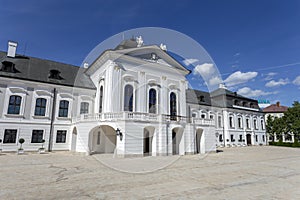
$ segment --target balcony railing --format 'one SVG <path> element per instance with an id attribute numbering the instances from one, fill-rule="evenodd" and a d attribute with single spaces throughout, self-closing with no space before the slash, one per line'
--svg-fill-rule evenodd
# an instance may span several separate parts
<path id="1" fill-rule="evenodd" d="M 213 126 L 215 125 L 215 121 L 213 119 L 191 118 L 183 116 L 162 115 L 149 113 L 131 112 L 119 112 L 117 113 L 107 113 L 85 114 L 81 114 L 80 116 L 73 118 L 73 122 L 82 122 L 103 121 L 140 121 L 149 122 L 180 123 L 193 123 L 198 125 Z"/>

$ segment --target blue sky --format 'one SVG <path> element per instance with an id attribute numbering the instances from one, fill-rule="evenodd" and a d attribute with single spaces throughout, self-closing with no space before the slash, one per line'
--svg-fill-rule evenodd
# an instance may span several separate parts
<path id="1" fill-rule="evenodd" d="M 76 65 L 80 65 L 89 52 L 98 44 L 113 35 L 129 29 L 141 27 L 162 27 L 172 29 L 186 34 L 201 44 L 213 59 L 228 87 L 232 90 L 255 99 L 267 99 L 272 102 L 279 101 L 290 106 L 294 100 L 299 100 L 300 82 L 300 1 L 254 0 L 229 0 L 223 1 L 219 0 L 201 1 L 176 0 L 170 1 L 83 1 L 76 1 L 54 0 L 44 1 L 0 0 L 0 50 L 7 51 L 7 40 L 13 40 L 18 42 L 18 53 L 67 63 Z M 205 89 L 205 85 L 198 77 L 197 71 L 193 71 L 189 78 L 194 88 Z"/>

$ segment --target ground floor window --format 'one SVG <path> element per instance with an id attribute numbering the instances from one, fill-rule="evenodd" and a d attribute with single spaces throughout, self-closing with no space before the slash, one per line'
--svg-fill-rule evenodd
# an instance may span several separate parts
<path id="1" fill-rule="evenodd" d="M 42 143 L 43 137 L 43 130 L 33 130 L 32 133 L 31 143 Z"/>
<path id="2" fill-rule="evenodd" d="M 232 134 L 230 135 L 231 141 L 231 142 L 235 142 L 234 137 L 234 135 Z"/>
<path id="3" fill-rule="evenodd" d="M 3 143 L 16 143 L 17 131 L 17 129 L 6 129 L 4 135 Z"/>
<path id="4" fill-rule="evenodd" d="M 219 136 L 219 142 L 223 142 L 223 135 L 221 133 Z"/>
<path id="5" fill-rule="evenodd" d="M 239 135 L 239 142 L 242 142 L 243 140 L 243 135 Z"/>
<path id="6" fill-rule="evenodd" d="M 262 141 L 265 142 L 265 135 L 262 135 Z"/>
<path id="7" fill-rule="evenodd" d="M 258 136 L 256 134 L 255 137 L 256 142 L 258 142 Z"/>
<path id="8" fill-rule="evenodd" d="M 56 143 L 65 143 L 66 141 L 66 137 L 67 131 L 65 130 L 57 130 Z"/>

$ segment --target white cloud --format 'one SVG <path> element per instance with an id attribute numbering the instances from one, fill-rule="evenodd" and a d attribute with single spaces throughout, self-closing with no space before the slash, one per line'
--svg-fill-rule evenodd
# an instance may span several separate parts
<path id="1" fill-rule="evenodd" d="M 266 87 L 274 87 L 288 84 L 289 83 L 289 79 L 287 78 L 285 79 L 280 79 L 277 81 L 272 80 L 265 84 Z"/>
<path id="2" fill-rule="evenodd" d="M 210 78 L 207 76 L 211 76 L 215 73 L 215 69 L 213 64 L 211 63 L 203 63 L 205 64 L 198 65 L 194 68 L 193 73 L 195 75 L 199 75 L 203 77 L 204 78 Z"/>
<path id="3" fill-rule="evenodd" d="M 190 58 L 191 59 L 187 59 L 183 60 L 183 63 L 187 66 L 191 64 L 193 64 L 199 61 L 198 59 Z"/>
<path id="4" fill-rule="evenodd" d="M 277 73 L 273 72 L 271 72 L 265 75 L 266 76 L 265 79 L 267 81 L 272 80 L 275 75 L 277 75 Z"/>
<path id="5" fill-rule="evenodd" d="M 245 83 L 256 77 L 259 74 L 256 72 L 249 72 L 243 73 L 240 71 L 236 71 L 238 72 L 235 72 L 225 79 L 225 81 L 224 81 L 226 85 L 230 87 L 231 86 L 237 85 L 240 84 Z"/>
<path id="6" fill-rule="evenodd" d="M 293 82 L 293 84 L 298 85 L 296 86 L 300 86 L 300 76 L 297 76 Z"/>
<path id="7" fill-rule="evenodd" d="M 255 97 L 264 96 L 272 94 L 276 94 L 279 92 L 274 91 L 276 92 L 267 92 L 260 90 L 252 90 L 252 89 L 248 87 L 245 87 L 240 89 L 236 92 L 239 94 L 243 96 L 249 97 L 252 98 L 250 97 Z"/>
<path id="8" fill-rule="evenodd" d="M 210 79 L 209 80 L 209 85 L 218 85 L 223 82 L 222 81 L 218 76 L 216 76 Z"/>

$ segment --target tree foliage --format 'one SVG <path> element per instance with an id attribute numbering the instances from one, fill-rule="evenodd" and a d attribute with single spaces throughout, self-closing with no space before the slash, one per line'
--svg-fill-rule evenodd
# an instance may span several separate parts
<path id="1" fill-rule="evenodd" d="M 295 137 L 295 139 L 299 140 L 300 138 L 300 103 L 297 101 L 295 101 L 292 107 L 288 108 L 289 109 L 285 112 L 283 117 L 281 118 L 269 116 L 268 115 L 266 127 L 268 133 L 272 136 L 276 135 L 281 138 L 283 134 L 293 133 Z"/>

